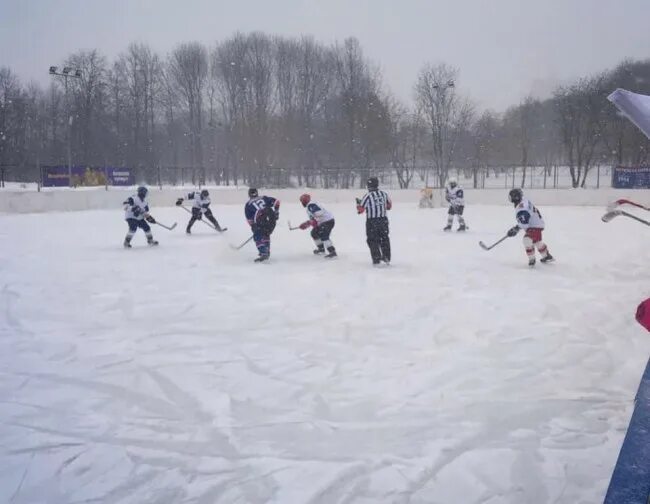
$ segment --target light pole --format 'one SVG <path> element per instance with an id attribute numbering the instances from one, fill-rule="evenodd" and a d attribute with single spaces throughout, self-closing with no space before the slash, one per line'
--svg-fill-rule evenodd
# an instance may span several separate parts
<path id="1" fill-rule="evenodd" d="M 439 158 L 437 160 L 438 182 L 440 183 L 441 189 L 443 187 L 448 175 L 447 170 L 449 168 L 445 166 L 444 147 L 446 132 L 441 129 L 450 126 L 439 119 L 444 112 L 444 108 L 446 105 L 446 93 L 448 89 L 455 88 L 455 83 L 451 78 L 445 83 L 441 83 L 435 82 L 432 87 L 436 92 L 436 111 L 439 118 L 438 138 L 436 140 L 438 145 L 434 145 L 434 155 Z M 428 177 L 426 183 L 428 186 Z"/>
<path id="2" fill-rule="evenodd" d="M 67 141 L 67 163 L 69 182 L 69 186 L 72 187 L 71 151 L 71 128 L 73 119 L 71 114 L 68 93 L 68 79 L 71 78 L 79 79 L 82 75 L 81 71 L 72 67 L 65 66 L 60 73 L 57 66 L 49 66 L 49 74 L 53 76 L 59 76 L 64 78 L 65 96 L 67 119 L 67 127 L 66 131 Z"/>

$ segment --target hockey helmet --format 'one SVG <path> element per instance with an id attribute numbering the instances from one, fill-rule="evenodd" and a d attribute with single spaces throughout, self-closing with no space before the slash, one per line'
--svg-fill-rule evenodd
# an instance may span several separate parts
<path id="1" fill-rule="evenodd" d="M 207 198 L 209 195 L 209 191 L 207 189 L 203 189 L 200 193 L 201 198 Z"/>
<path id="2" fill-rule="evenodd" d="M 310 200 L 311 202 L 311 198 L 310 194 L 304 193 L 306 194 L 302 194 L 299 199 L 304 208 L 305 207 L 309 204 Z"/>
<path id="3" fill-rule="evenodd" d="M 644 327 L 650 332 L 650 298 L 648 298 L 638 306 L 636 313 L 636 320 Z"/>
<path id="4" fill-rule="evenodd" d="M 259 193 L 257 188 L 249 188 L 248 193 L 249 198 L 254 198 L 258 197 Z"/>
<path id="5" fill-rule="evenodd" d="M 509 201 L 513 203 L 514 205 L 518 205 L 522 200 L 523 198 L 523 191 L 519 188 L 514 188 L 509 191 Z"/>
<path id="6" fill-rule="evenodd" d="M 379 189 L 378 188 L 379 182 L 377 177 L 369 177 L 367 181 L 367 189 L 370 191 Z"/>
<path id="7" fill-rule="evenodd" d="M 137 189 L 137 195 L 142 199 L 143 199 L 147 196 L 148 192 L 148 190 L 147 188 L 143 186 L 139 186 Z"/>
<path id="8" fill-rule="evenodd" d="M 458 185 L 456 178 L 452 177 L 450 177 L 448 181 L 448 183 L 449 187 L 453 189 L 454 188 Z"/>

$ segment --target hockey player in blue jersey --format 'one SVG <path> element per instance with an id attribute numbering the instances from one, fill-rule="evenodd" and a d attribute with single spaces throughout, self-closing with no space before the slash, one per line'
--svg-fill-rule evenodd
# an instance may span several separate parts
<path id="1" fill-rule="evenodd" d="M 131 248 L 131 241 L 138 228 L 141 228 L 145 233 L 148 245 L 154 246 L 159 244 L 153 237 L 149 223 L 153 224 L 157 222 L 149 213 L 149 208 L 147 200 L 148 188 L 141 186 L 137 188 L 137 193 L 124 201 L 125 219 L 129 227 L 128 231 L 123 244 L 125 248 Z"/>
<path id="2" fill-rule="evenodd" d="M 262 262 L 268 260 L 270 256 L 270 237 L 276 225 L 277 220 L 279 216 L 280 201 L 275 198 L 267 196 L 259 196 L 257 188 L 250 188 L 248 192 L 249 201 L 245 204 L 245 216 L 250 226 L 253 233 L 253 238 L 258 249 L 259 255 L 254 262 Z"/>
<path id="3" fill-rule="evenodd" d="M 210 208 L 211 202 L 207 188 L 202 190 L 188 193 L 187 199 L 193 202 L 191 213 L 192 215 L 186 227 L 186 234 L 191 234 L 191 228 L 197 220 L 201 220 L 204 215 L 207 220 L 211 222 L 215 230 L 222 232 L 226 230 L 222 229 L 213 214 Z M 182 206 L 184 199 L 182 198 L 178 198 L 176 202 L 176 206 Z"/>

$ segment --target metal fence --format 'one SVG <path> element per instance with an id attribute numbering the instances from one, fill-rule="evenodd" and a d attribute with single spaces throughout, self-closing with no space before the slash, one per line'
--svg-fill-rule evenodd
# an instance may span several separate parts
<path id="1" fill-rule="evenodd" d="M 281 167 L 270 167 L 258 172 L 223 173 L 210 168 L 158 166 L 132 168 L 136 182 L 153 186 L 199 187 L 204 185 L 217 186 L 239 186 L 256 185 L 262 187 L 284 188 L 295 187 L 330 188 L 341 189 L 363 187 L 368 176 L 377 176 L 384 188 L 398 189 L 404 186 L 395 170 L 385 167 L 368 170 L 356 170 L 345 167 L 323 167 L 316 169 L 288 169 Z M 451 170 L 448 175 L 455 177 L 464 188 L 495 189 L 518 187 L 542 189 L 573 188 L 571 173 L 567 166 L 535 167 L 507 166 L 493 166 L 475 171 L 461 170 Z M 1 165 L 0 170 L 0 188 L 18 186 L 40 189 L 43 181 L 43 168 L 36 165 Z M 610 166 L 596 165 L 590 169 L 584 180 L 584 188 L 612 187 L 612 170 Z M 440 187 L 439 178 L 432 168 L 422 167 L 414 172 L 408 184 L 408 188 Z"/>

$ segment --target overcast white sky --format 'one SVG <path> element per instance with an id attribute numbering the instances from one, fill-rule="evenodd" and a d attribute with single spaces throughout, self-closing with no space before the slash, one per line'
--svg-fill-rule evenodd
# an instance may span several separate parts
<path id="1" fill-rule="evenodd" d="M 624 58 L 650 58 L 650 0 L 261 0 L 0 0 L 0 66 L 10 66 L 22 79 L 48 83 L 48 66 L 61 63 L 68 54 L 79 49 L 96 48 L 112 59 L 134 41 L 147 42 L 164 56 L 177 42 L 197 40 L 210 45 L 238 31 L 260 30 L 268 33 L 289 35 L 312 34 L 317 40 L 329 43 L 351 36 L 358 37 L 367 55 L 381 66 L 386 86 L 401 100 L 410 101 L 418 69 L 426 62 L 446 62 L 460 68 L 459 86 L 482 108 L 504 109 L 530 93 L 538 96 L 547 94 L 555 84 L 614 66 Z"/>

